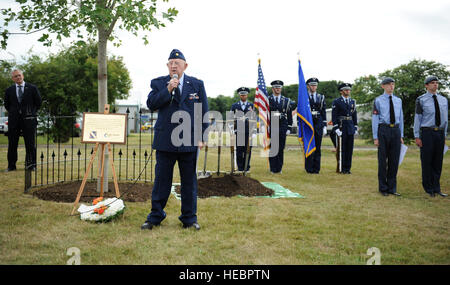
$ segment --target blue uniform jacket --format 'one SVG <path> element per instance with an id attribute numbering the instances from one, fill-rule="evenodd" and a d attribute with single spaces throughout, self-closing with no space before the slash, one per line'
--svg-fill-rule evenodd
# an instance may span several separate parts
<path id="1" fill-rule="evenodd" d="M 253 104 L 248 101 L 246 102 L 244 110 L 242 110 L 241 103 L 241 101 L 232 104 L 231 108 L 231 112 L 235 113 L 234 116 L 235 121 L 234 124 L 234 128 L 236 132 L 237 130 L 237 123 L 236 119 L 240 119 L 238 115 L 240 113 L 237 111 L 241 111 L 243 115 L 247 114 L 247 112 L 254 110 L 253 108 Z M 246 120 L 245 125 L 245 135 L 248 136 L 249 134 L 249 125 L 248 120 Z M 253 117 L 247 117 L 250 119 L 256 119 Z"/>
<path id="2" fill-rule="evenodd" d="M 350 98 L 350 103 L 346 104 L 342 96 L 333 101 L 332 106 L 332 114 L 333 130 L 339 129 L 341 120 L 342 122 L 342 127 L 341 131 L 349 135 L 354 135 L 357 128 L 357 117 L 356 104 L 355 100 Z M 348 118 L 343 120 L 342 117 Z"/>
<path id="3" fill-rule="evenodd" d="M 269 97 L 269 105 L 271 113 L 274 112 L 278 112 L 280 113 L 280 117 L 279 124 L 280 134 L 286 135 L 285 134 L 288 129 L 291 133 L 292 131 L 292 126 L 293 122 L 292 115 L 293 105 L 294 107 L 295 102 L 286 97 L 285 97 L 281 95 L 280 102 L 278 104 L 275 98 L 272 93 Z"/>
<path id="4" fill-rule="evenodd" d="M 207 97 L 203 81 L 185 74 L 182 92 L 179 103 L 169 92 L 167 86 L 170 79 L 169 75 L 156 78 L 151 81 L 151 91 L 148 96 L 147 105 L 150 110 L 154 111 L 158 111 L 158 117 L 154 127 L 155 133 L 154 140 L 152 146 L 154 150 L 173 152 L 193 152 L 197 151 L 198 145 L 198 141 L 207 141 L 207 133 L 205 133 L 209 125 L 208 118 L 203 119 L 208 111 L 208 104 Z M 174 146 L 171 140 L 172 131 L 184 122 L 182 118 L 176 123 L 171 122 L 173 114 L 178 111 L 186 111 L 190 117 L 190 145 Z M 194 118 L 194 103 L 201 103 L 201 108 L 197 105 L 199 109 L 198 116 Z M 194 120 L 198 126 L 194 128 Z M 194 135 L 194 129 L 198 133 Z M 182 136 L 189 135 L 183 133 Z"/>

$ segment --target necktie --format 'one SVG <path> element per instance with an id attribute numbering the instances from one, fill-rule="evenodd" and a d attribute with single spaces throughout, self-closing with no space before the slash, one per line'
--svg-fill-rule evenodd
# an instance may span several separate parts
<path id="1" fill-rule="evenodd" d="M 435 95 L 433 95 L 434 102 L 435 108 L 435 123 L 436 127 L 440 127 L 441 123 L 440 112 L 439 104 L 437 100 L 437 96 Z"/>
<path id="2" fill-rule="evenodd" d="M 393 102 L 392 95 L 389 96 L 390 112 L 390 124 L 395 124 L 395 114 Z"/>
<path id="3" fill-rule="evenodd" d="M 22 85 L 17 86 L 19 87 L 18 93 L 19 95 L 18 99 L 20 104 L 23 98 L 23 94 Z"/>

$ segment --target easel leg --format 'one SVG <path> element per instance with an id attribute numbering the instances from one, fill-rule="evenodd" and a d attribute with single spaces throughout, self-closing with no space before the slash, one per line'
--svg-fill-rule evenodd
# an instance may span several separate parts
<path id="1" fill-rule="evenodd" d="M 110 162 L 112 170 L 114 182 L 115 189 L 116 193 L 116 197 L 119 198 L 120 196 L 118 184 L 117 179 L 116 173 L 115 172 L 114 163 L 113 159 L 110 159 Z M 111 146 L 109 142 L 108 144 L 108 150 L 110 154 L 111 152 Z"/>
<path id="2" fill-rule="evenodd" d="M 101 189 L 100 193 L 100 197 L 103 197 L 103 193 L 104 189 L 103 190 L 104 174 L 104 159 L 105 149 L 105 145 L 103 142 L 101 152 L 101 167 L 100 180 L 101 185 L 100 189 Z"/>
<path id="3" fill-rule="evenodd" d="M 86 170 L 84 177 L 75 201 L 73 209 L 71 215 L 73 215 L 78 204 L 82 193 L 84 189 L 88 175 L 89 172 L 91 168 L 97 151 L 99 146 L 99 143 L 96 143 L 96 145 L 92 154 L 90 160 L 88 167 Z"/>

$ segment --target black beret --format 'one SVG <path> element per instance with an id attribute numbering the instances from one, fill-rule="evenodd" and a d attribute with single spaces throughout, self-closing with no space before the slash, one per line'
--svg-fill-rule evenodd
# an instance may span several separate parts
<path id="1" fill-rule="evenodd" d="M 425 79 L 424 83 L 427 84 L 428 84 L 433 81 L 438 81 L 439 83 L 439 79 L 435 76 L 429 76 Z"/>
<path id="2" fill-rule="evenodd" d="M 169 61 L 171 59 L 181 59 L 185 61 L 186 61 L 186 60 L 183 54 L 180 50 L 176 49 L 173 49 L 170 54 L 169 59 L 168 57 Z"/>
<path id="3" fill-rule="evenodd" d="M 314 78 L 309 78 L 306 82 L 306 84 L 313 85 L 318 85 L 319 81 L 318 79 L 313 77 Z"/>
<path id="4" fill-rule="evenodd" d="M 393 78 L 389 77 L 385 77 L 381 82 L 382 85 L 388 84 L 394 82 L 395 84 L 395 80 Z"/>
<path id="5" fill-rule="evenodd" d="M 341 83 L 340 85 L 339 83 L 338 89 L 339 91 L 346 90 L 351 90 L 352 85 L 348 83 Z"/>
<path id="6" fill-rule="evenodd" d="M 237 93 L 240 95 L 248 95 L 246 94 L 250 93 L 250 89 L 246 87 L 241 87 L 237 89 Z"/>
<path id="7" fill-rule="evenodd" d="M 283 86 L 284 85 L 283 81 L 279 80 L 274 80 L 276 81 L 272 81 L 271 84 L 272 86 L 276 85 L 280 85 Z"/>

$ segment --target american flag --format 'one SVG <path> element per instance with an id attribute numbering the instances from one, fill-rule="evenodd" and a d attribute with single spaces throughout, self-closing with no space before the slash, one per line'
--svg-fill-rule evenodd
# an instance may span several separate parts
<path id="1" fill-rule="evenodd" d="M 263 142 L 264 144 L 264 148 L 267 149 L 268 147 L 268 142 L 270 131 L 269 132 L 270 124 L 270 110 L 269 103 L 266 86 L 260 62 L 258 64 L 258 78 L 256 90 L 254 106 L 258 109 L 259 113 L 259 118 L 264 123 L 265 129 L 265 134 Z M 261 130 L 261 125 L 260 128 Z"/>

